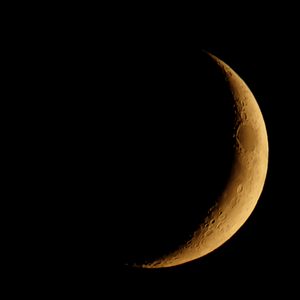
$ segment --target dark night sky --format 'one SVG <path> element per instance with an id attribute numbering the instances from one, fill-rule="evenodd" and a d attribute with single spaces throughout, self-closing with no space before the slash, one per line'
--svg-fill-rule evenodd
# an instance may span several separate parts
<path id="1" fill-rule="evenodd" d="M 290 57 L 296 54 L 270 40 L 258 40 L 253 36 L 247 40 L 226 36 L 226 43 L 192 43 L 187 45 L 184 53 L 188 53 L 191 46 L 193 55 L 202 48 L 228 64 L 246 83 L 254 95 L 260 107 L 266 124 L 269 142 L 269 163 L 266 181 L 259 201 L 250 217 L 234 236 L 219 248 L 204 257 L 179 266 L 156 270 L 142 269 L 132 269 L 111 264 L 118 252 L 122 252 L 123 245 L 107 244 L 106 236 L 114 236 L 118 241 L 118 231 L 111 231 L 110 222 L 107 223 L 105 204 L 92 211 L 92 222 L 87 214 L 82 220 L 89 222 L 87 228 L 94 226 L 92 232 L 84 238 L 88 245 L 78 257 L 80 267 L 73 266 L 75 280 L 87 281 L 89 285 L 96 286 L 99 282 L 104 286 L 110 286 L 113 294 L 121 291 L 124 295 L 149 292 L 154 295 L 157 288 L 162 286 L 165 295 L 171 292 L 167 299 L 173 298 L 178 290 L 194 293 L 195 289 L 203 290 L 212 287 L 210 294 L 213 299 L 213 290 L 221 286 L 229 291 L 237 285 L 252 287 L 258 292 L 258 286 L 264 286 L 267 290 L 266 281 L 273 286 L 283 279 L 288 270 L 287 266 L 295 264 L 295 236 L 291 239 L 295 220 L 292 216 L 294 204 L 290 202 L 298 200 L 292 193 L 297 187 L 296 179 L 291 178 L 290 166 L 295 163 L 291 157 L 295 152 L 292 131 L 297 125 L 293 117 L 296 100 L 293 90 L 282 88 L 286 86 L 295 87 L 297 83 L 290 71 L 293 66 Z M 94 160 L 98 153 L 93 152 L 89 161 L 93 167 L 93 173 L 85 178 L 92 189 L 98 189 L 96 197 L 102 197 L 98 186 L 99 182 L 92 176 L 101 169 L 101 157 Z M 88 106 L 88 115 L 81 118 L 88 123 L 93 117 L 96 122 L 103 117 L 106 121 L 104 114 L 99 117 L 99 108 L 92 111 Z M 110 82 L 109 75 L 102 83 L 87 81 L 101 95 L 103 86 Z M 98 134 L 98 127 L 93 124 L 93 130 L 83 132 L 87 140 Z M 106 57 L 99 56 L 95 69 L 101 66 L 101 59 L 107 63 Z M 122 47 L 119 43 L 111 56 L 118 55 Z M 114 99 L 113 94 L 115 87 L 113 83 L 108 89 L 112 92 L 110 99 Z M 97 55 L 95 50 L 88 62 L 94 62 Z M 101 219 L 100 223 L 102 227 L 99 231 L 94 225 L 98 222 L 97 218 Z M 117 204 L 112 196 L 109 204 L 110 208 Z M 90 208 L 84 203 L 83 208 L 88 212 Z M 110 184 L 107 177 L 102 185 Z M 88 240 L 93 238 L 92 248 L 88 248 L 91 244 Z M 82 206 L 78 206 L 74 211 L 79 212 Z M 78 254 L 84 247 L 79 245 Z M 144 299 L 142 295 L 136 298 Z M 91 191 L 91 198 L 95 195 Z M 117 58 L 122 61 L 122 56 Z"/>
<path id="2" fill-rule="evenodd" d="M 118 7 L 115 3 L 110 15 L 106 10 L 89 8 L 87 15 L 72 13 L 69 4 L 66 10 L 56 7 L 42 27 L 42 21 L 33 21 L 31 29 L 18 24 L 18 31 L 23 38 L 11 34 L 18 42 L 14 59 L 23 63 L 17 66 L 21 76 L 29 78 L 30 84 L 25 80 L 21 89 L 20 103 L 30 106 L 32 94 L 27 92 L 28 87 L 37 97 L 37 103 L 31 104 L 34 115 L 41 119 L 33 123 L 34 152 L 24 159 L 30 164 L 26 170 L 35 170 L 31 163 L 30 155 L 38 160 L 37 179 L 29 183 L 39 199 L 33 210 L 32 229 L 25 231 L 25 244 L 17 245 L 17 255 L 25 265 L 20 273 L 35 288 L 44 284 L 43 293 L 53 292 L 57 286 L 65 288 L 66 293 L 76 293 L 80 289 L 85 296 L 90 292 L 104 299 L 150 299 L 207 298 L 211 299 L 232 297 L 245 298 L 251 294 L 257 298 L 270 299 L 279 290 L 285 293 L 284 299 L 293 298 L 286 294 L 299 285 L 297 280 L 299 265 L 299 208 L 299 171 L 298 145 L 299 133 L 299 49 L 296 28 L 290 21 L 300 19 L 278 12 L 268 11 L 248 14 L 248 7 L 233 16 L 228 16 L 220 7 L 212 9 L 213 14 L 220 13 L 225 18 L 218 23 L 212 19 L 203 26 L 198 23 L 206 14 L 206 10 L 202 8 L 196 11 L 197 16 L 185 22 L 180 14 L 174 14 L 175 21 L 166 20 L 166 24 L 158 24 L 155 13 L 145 22 L 143 9 L 136 13 L 136 5 L 132 10 L 134 18 L 120 9 L 120 18 L 116 12 Z M 116 132 L 113 122 L 116 118 L 114 107 L 119 107 L 118 114 L 123 112 L 114 99 L 121 98 L 124 104 L 127 99 L 121 97 L 128 81 L 126 70 L 132 64 L 127 55 L 135 59 L 140 56 L 142 46 L 150 52 L 156 47 L 156 53 L 160 54 L 160 46 L 173 44 L 178 55 L 186 56 L 190 63 L 201 48 L 219 58 L 232 68 L 246 83 L 254 95 L 262 112 L 266 125 L 269 142 L 269 164 L 265 184 L 257 205 L 247 221 L 229 240 L 216 250 L 199 259 L 174 267 L 162 269 L 145 269 L 129 268 L 118 265 L 118 253 L 122 253 L 125 245 L 119 242 L 122 226 L 116 229 L 114 221 L 119 202 L 126 203 L 126 197 L 120 199 L 121 194 L 115 193 L 117 181 L 111 179 L 112 169 L 109 164 L 114 153 L 105 145 L 114 144 L 111 132 Z M 31 200 L 31 194 L 23 194 L 20 199 L 26 206 Z M 48 9 L 37 12 L 42 20 Z M 119 66 L 125 70 L 116 78 Z M 162 13 L 172 15 L 172 11 L 167 10 Z M 25 13 L 26 23 L 30 18 Z M 35 277 L 28 276 L 31 271 Z M 274 20 L 268 20 L 270 14 Z"/>

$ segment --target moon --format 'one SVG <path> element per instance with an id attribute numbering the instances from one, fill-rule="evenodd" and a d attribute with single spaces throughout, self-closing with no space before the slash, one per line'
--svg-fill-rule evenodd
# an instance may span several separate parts
<path id="1" fill-rule="evenodd" d="M 130 199 L 139 199 L 132 202 L 132 206 L 125 201 L 124 208 L 127 212 L 123 236 L 121 240 L 124 252 L 131 255 L 130 259 L 123 259 L 124 265 L 143 268 L 164 268 L 179 265 L 202 257 L 217 249 L 234 235 L 250 216 L 256 205 L 262 192 L 267 173 L 269 148 L 266 127 L 259 105 L 246 83 L 224 62 L 208 52 L 201 50 L 199 68 L 194 78 L 188 78 L 182 92 L 176 93 L 183 97 L 195 99 L 196 105 L 176 105 L 175 101 L 161 108 L 164 112 L 160 117 L 155 114 L 155 123 L 152 116 L 143 117 L 150 128 L 147 132 L 144 125 L 142 132 L 136 132 L 136 135 L 147 137 L 139 139 L 139 147 L 133 156 L 140 155 L 138 177 L 133 179 L 137 187 L 134 193 L 127 186 Z M 137 214 L 136 206 L 142 206 Z M 150 133 L 156 138 L 149 139 Z M 176 84 L 169 87 L 175 89 Z"/>

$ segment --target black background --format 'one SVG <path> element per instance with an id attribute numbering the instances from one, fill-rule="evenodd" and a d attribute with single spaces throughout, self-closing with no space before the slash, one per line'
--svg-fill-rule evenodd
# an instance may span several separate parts
<path id="1" fill-rule="evenodd" d="M 171 24 L 154 28 L 153 22 L 139 28 L 138 21 L 129 26 L 129 20 L 122 22 L 98 22 L 99 15 L 94 23 L 72 22 L 56 25 L 50 22 L 31 38 L 29 29 L 21 46 L 27 49 L 30 55 L 24 50 L 21 62 L 28 65 L 21 70 L 32 69 L 34 81 L 31 95 L 44 100 L 39 108 L 39 121 L 33 124 L 34 131 L 46 120 L 47 127 L 43 127 L 38 136 L 38 145 L 33 156 L 38 157 L 39 166 L 35 176 L 41 178 L 33 183 L 40 191 L 35 190 L 43 209 L 39 209 L 39 228 L 33 223 L 33 243 L 27 237 L 27 244 L 34 245 L 33 256 L 39 257 L 36 275 L 45 274 L 45 281 L 50 287 L 59 285 L 75 292 L 79 287 L 84 291 L 95 291 L 101 295 L 108 291 L 112 297 L 131 297 L 142 300 L 149 294 L 154 297 L 162 295 L 167 299 L 203 295 L 213 298 L 216 292 L 226 296 L 236 295 L 242 297 L 252 293 L 257 296 L 263 290 L 266 295 L 275 289 L 288 290 L 296 283 L 294 275 L 299 265 L 297 250 L 298 226 L 297 204 L 298 200 L 297 163 L 298 93 L 297 60 L 298 50 L 293 35 L 280 33 L 281 26 L 250 27 L 246 30 L 247 20 L 238 27 L 244 29 L 240 34 L 235 23 L 220 26 L 215 30 L 207 30 L 207 26 L 201 26 L 196 22 L 185 28 Z M 169 39 L 186 55 L 191 54 L 191 63 L 199 50 L 204 49 L 228 64 L 246 83 L 254 95 L 261 109 L 266 125 L 269 142 L 269 164 L 265 185 L 257 205 L 247 221 L 230 240 L 211 253 L 199 259 L 174 267 L 162 269 L 138 269 L 119 266 L 115 263 L 124 245 L 118 245 L 118 234 L 103 201 L 96 205 L 89 199 L 101 199 L 108 189 L 111 193 L 108 205 L 111 209 L 119 203 L 114 201 L 114 182 L 110 175 L 100 177 L 103 159 L 99 133 L 111 132 L 113 124 L 108 123 L 105 107 L 113 107 L 116 80 L 111 80 L 115 68 L 109 64 L 117 59 L 121 63 L 132 46 L 138 55 L 141 38 L 150 45 L 158 45 L 157 49 Z M 23 93 L 27 93 L 28 85 L 24 84 Z M 47 178 L 40 176 L 46 170 Z M 114 243 L 110 243 L 113 235 Z"/>

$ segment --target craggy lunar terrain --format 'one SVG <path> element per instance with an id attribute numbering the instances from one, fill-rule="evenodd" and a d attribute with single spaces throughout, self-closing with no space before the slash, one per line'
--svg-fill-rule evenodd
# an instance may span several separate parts
<path id="1" fill-rule="evenodd" d="M 262 191 L 266 176 L 268 161 L 268 144 L 266 128 L 260 109 L 252 93 L 240 77 L 227 64 L 202 50 L 195 60 L 177 61 L 173 58 L 150 61 L 145 67 L 150 69 L 147 74 L 132 82 L 133 87 L 127 86 L 127 93 L 136 90 L 129 98 L 136 101 L 128 101 L 116 111 L 117 118 L 120 122 L 114 148 L 115 166 L 115 179 L 112 191 L 112 199 L 117 199 L 115 207 L 117 211 L 113 226 L 115 248 L 117 248 L 116 259 L 118 263 L 130 266 L 149 268 L 158 268 L 175 266 L 201 257 L 216 249 L 233 236 L 249 217 L 256 205 Z"/>

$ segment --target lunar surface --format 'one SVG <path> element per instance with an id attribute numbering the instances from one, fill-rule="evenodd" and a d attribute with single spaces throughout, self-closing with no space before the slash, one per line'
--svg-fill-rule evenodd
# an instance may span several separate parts
<path id="1" fill-rule="evenodd" d="M 266 128 L 261 111 L 252 93 L 246 84 L 227 64 L 205 51 L 201 51 L 197 60 L 187 63 L 191 76 L 185 74 L 186 66 L 180 65 L 177 73 L 174 67 L 174 76 L 167 80 L 163 73 L 157 78 L 150 75 L 145 85 L 141 85 L 141 94 L 144 98 L 139 110 L 133 105 L 130 111 L 139 112 L 126 115 L 127 124 L 120 135 L 119 156 L 122 163 L 120 176 L 124 178 L 123 185 L 118 187 L 122 196 L 119 207 L 121 216 L 117 221 L 115 234 L 119 242 L 119 260 L 123 265 L 146 268 L 163 268 L 179 265 L 199 258 L 217 249 L 235 234 L 250 216 L 256 205 L 261 194 L 267 173 L 268 159 L 268 142 Z M 173 59 L 166 68 L 174 64 Z"/>

